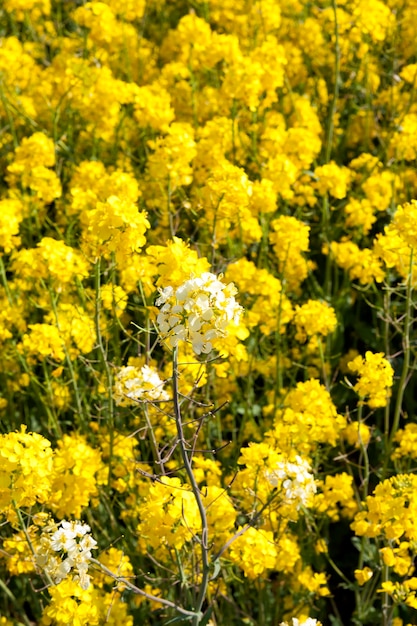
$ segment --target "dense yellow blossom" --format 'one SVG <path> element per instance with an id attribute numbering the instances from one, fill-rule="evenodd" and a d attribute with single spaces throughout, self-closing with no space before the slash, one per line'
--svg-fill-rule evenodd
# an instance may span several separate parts
<path id="1" fill-rule="evenodd" d="M 99 451 L 89 446 L 84 437 L 76 434 L 62 436 L 55 452 L 51 476 L 52 482 L 52 491 L 48 505 L 58 518 L 72 517 L 80 518 L 82 509 L 90 504 L 93 498 L 98 495 L 98 484 L 101 480 L 99 475 L 104 469 Z"/>
<path id="2" fill-rule="evenodd" d="M 358 507 L 355 497 L 353 486 L 353 477 L 344 472 L 333 476 L 326 476 L 325 480 L 319 482 L 319 491 L 314 498 L 314 506 L 318 512 L 326 514 L 331 520 L 335 521 L 339 520 L 341 516 L 351 519 L 356 512 Z"/>
<path id="3" fill-rule="evenodd" d="M 410 202 L 398 207 L 396 211 L 392 225 L 405 242 L 407 244 L 414 250 L 417 246 L 417 200 L 413 200 Z"/>
<path id="4" fill-rule="evenodd" d="M 271 224 L 272 230 L 270 236 L 270 241 L 272 245 L 278 261 L 278 270 L 282 281 L 288 284 L 289 290 L 298 290 L 300 285 L 307 276 L 310 265 L 303 253 L 309 252 L 309 234 L 310 228 L 305 224 L 293 217 L 286 216 L 282 216 L 275 220 Z"/>
<path id="5" fill-rule="evenodd" d="M 329 393 L 315 378 L 305 382 L 300 382 L 286 395 L 283 408 L 278 410 L 275 415 L 273 427 L 267 434 L 283 451 L 294 447 L 300 452 L 308 453 L 317 448 L 318 444 L 336 445 L 340 431 L 345 427 L 346 421 L 344 417 L 338 414 Z M 320 420 L 317 420 L 317 415 L 320 415 Z"/>
<path id="6" fill-rule="evenodd" d="M 257 219 L 250 211 L 250 201 L 252 194 L 252 184 L 244 171 L 226 160 L 222 161 L 212 168 L 211 172 L 201 192 L 204 212 L 204 222 L 207 226 L 212 244 L 215 247 L 226 240 L 227 236 L 234 236 L 246 242 L 258 241 L 261 237 L 261 229 Z"/>
<path id="7" fill-rule="evenodd" d="M 261 529 L 249 528 L 246 532 L 239 536 L 232 544 L 229 555 L 229 558 L 240 567 L 248 578 L 254 579 L 264 574 L 269 569 L 274 568 L 278 554 L 278 549 L 274 542 L 272 533 Z"/>
<path id="8" fill-rule="evenodd" d="M 167 132 L 171 123 L 175 118 L 175 113 L 172 108 L 170 94 L 159 84 L 156 83 L 151 85 L 139 87 L 135 96 L 135 118 L 140 126 L 149 126 L 158 131 L 163 132 Z"/>
<path id="9" fill-rule="evenodd" d="M 152 151 L 148 160 L 148 173 L 149 179 L 153 182 L 158 182 L 164 184 L 172 190 L 179 186 L 188 185 L 192 182 L 192 171 L 190 163 L 194 158 L 196 154 L 196 148 L 194 138 L 194 132 L 190 124 L 185 123 L 173 122 L 166 131 L 165 136 L 149 141 L 149 146 Z"/>
<path id="10" fill-rule="evenodd" d="M 394 371 L 391 365 L 382 353 L 373 354 L 372 352 L 367 351 L 364 358 L 359 355 L 348 364 L 349 369 L 354 373 L 358 375 L 358 380 L 354 386 L 354 389 L 361 399 L 367 403 L 372 408 L 385 407 L 391 395 L 391 388 L 393 384 L 393 379 Z"/>
<path id="11" fill-rule="evenodd" d="M 17 199 L 9 198 L 0 199 L 0 210 L 2 217 L 2 221 L 0 225 L 0 246 L 6 254 L 11 252 L 15 248 L 19 247 L 20 244 L 19 229 L 20 224 L 23 219 L 23 204 Z"/>
<path id="12" fill-rule="evenodd" d="M 316 168 L 314 173 L 317 180 L 315 186 L 318 192 L 322 195 L 329 192 L 329 195 L 337 199 L 342 199 L 346 197 L 350 178 L 350 173 L 348 169 L 339 167 L 336 163 L 332 162 Z"/>
<path id="13" fill-rule="evenodd" d="M 80 307 L 75 306 L 69 303 L 63 303 L 58 305 L 55 311 L 49 313 L 46 317 L 47 322 L 56 324 L 56 329 L 61 339 L 62 343 L 66 347 L 67 353 L 72 359 L 81 354 L 89 353 L 94 348 L 96 340 L 96 331 L 94 321 L 89 314 Z"/>
<path id="14" fill-rule="evenodd" d="M 400 545 L 400 541 L 414 541 L 416 536 L 415 521 L 416 501 L 415 494 L 416 476 L 412 474 L 399 474 L 389 479 L 385 480 L 377 485 L 372 495 L 367 497 L 364 509 L 357 513 L 351 526 L 355 533 L 360 536 L 375 537 L 381 537 L 393 542 L 393 545 Z"/>
<path id="15" fill-rule="evenodd" d="M 417 425 L 414 423 L 409 423 L 405 425 L 404 429 L 399 429 L 396 434 L 394 439 L 396 446 L 392 454 L 392 459 L 400 459 L 404 457 L 417 458 Z"/>
<path id="16" fill-rule="evenodd" d="M 45 502 L 50 498 L 52 486 L 52 474 L 53 454 L 50 442 L 39 434 L 26 432 L 26 427 L 22 426 L 20 432 L 13 432 L 1 435 L 0 464 L 0 474 L 1 478 L 0 501 L 2 514 L 13 504 L 18 507 L 27 507 L 32 506 L 37 502 Z"/>
<path id="17" fill-rule="evenodd" d="M 362 250 L 352 241 L 342 241 L 340 242 L 331 242 L 329 247 L 324 246 L 324 253 L 333 255 L 338 266 L 347 271 L 351 280 L 359 280 L 359 284 L 366 285 L 374 281 L 378 282 L 382 282 L 385 277 L 385 272 L 380 261 L 377 248 L 374 250 L 366 248 Z"/>
<path id="18" fill-rule="evenodd" d="M 192 275 L 200 275 L 204 272 L 209 271 L 210 267 L 208 260 L 204 257 L 200 258 L 196 250 L 192 249 L 188 244 L 178 237 L 174 237 L 172 241 L 168 241 L 164 246 L 160 245 L 149 246 L 146 251 L 156 265 L 156 272 L 160 276 L 156 284 L 160 285 L 166 282 L 168 277 L 170 283 L 173 287 L 177 287 L 184 282 Z"/>
<path id="19" fill-rule="evenodd" d="M 337 324 L 337 320 L 334 309 L 325 303 L 318 301 L 309 300 L 308 302 L 300 306 L 296 305 L 293 321 L 296 327 L 296 339 L 302 342 L 304 342 L 308 336 L 319 335 L 326 336 L 335 330 Z"/>
<path id="20" fill-rule="evenodd" d="M 144 235 L 150 225 L 145 212 L 139 212 L 136 205 L 112 194 L 105 202 L 97 202 L 96 208 L 87 213 L 84 222 L 84 244 L 86 253 L 94 258 L 102 255 L 109 256 L 112 252 L 121 263 L 127 259 L 144 246 L 146 239 Z"/>
<path id="21" fill-rule="evenodd" d="M 30 324 L 28 328 L 30 332 L 23 335 L 22 342 L 18 344 L 18 348 L 27 358 L 29 363 L 37 359 L 42 361 L 46 359 L 51 359 L 55 361 L 62 362 L 65 358 L 64 342 L 57 327 L 53 325 L 44 323 L 40 324 Z"/>
<path id="22" fill-rule="evenodd" d="M 92 587 L 86 590 L 82 589 L 77 583 L 69 579 L 63 581 L 58 585 L 51 588 L 51 602 L 46 608 L 42 616 L 41 624 L 47 626 L 54 624 L 66 624 L 71 623 L 78 626 L 87 623 L 98 626 L 99 622 L 99 611 L 98 607 L 93 601 L 93 596 L 94 592 Z"/>

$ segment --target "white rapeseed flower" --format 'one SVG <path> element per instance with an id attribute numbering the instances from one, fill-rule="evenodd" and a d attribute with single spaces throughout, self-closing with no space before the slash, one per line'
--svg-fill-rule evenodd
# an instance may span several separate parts
<path id="1" fill-rule="evenodd" d="M 316 492 L 316 484 L 312 473 L 310 464 L 304 459 L 297 455 L 294 462 L 286 461 L 280 461 L 277 465 L 275 469 L 267 473 L 267 478 L 271 485 L 280 489 L 284 499 L 288 504 L 295 503 L 297 510 L 302 506 L 308 507 L 310 503 L 312 495 Z"/>
<path id="2" fill-rule="evenodd" d="M 205 272 L 201 276 L 192 278 L 181 285 L 175 290 L 170 285 L 160 290 L 160 295 L 156 301 L 156 305 L 161 307 L 157 319 L 157 324 L 162 338 L 171 348 L 175 348 L 182 341 L 190 342 L 196 354 L 208 354 L 213 348 L 212 341 L 217 338 L 226 336 L 229 324 L 233 323 L 238 324 L 243 309 L 236 301 L 234 297 L 237 291 L 233 283 L 226 285 L 219 280 L 213 273 Z"/>
<path id="3" fill-rule="evenodd" d="M 96 548 L 97 543 L 89 533 L 90 527 L 86 524 L 74 521 L 70 522 L 63 520 L 59 526 L 55 524 L 44 528 L 40 540 L 40 544 L 35 556 L 37 565 L 46 572 L 54 583 L 58 584 L 69 575 L 72 575 L 72 579 L 78 581 L 83 589 L 88 589 L 90 582 L 90 578 L 87 573 L 88 567 L 88 562 L 92 555 L 91 550 Z"/>
<path id="4" fill-rule="evenodd" d="M 165 401 L 169 400 L 169 395 L 164 389 L 164 383 L 159 376 L 158 372 L 153 368 L 146 365 L 140 368 L 132 366 L 128 366 L 120 368 L 115 377 L 114 396 L 116 404 L 120 406 L 133 406 L 137 401 L 146 402 L 152 402 Z"/>

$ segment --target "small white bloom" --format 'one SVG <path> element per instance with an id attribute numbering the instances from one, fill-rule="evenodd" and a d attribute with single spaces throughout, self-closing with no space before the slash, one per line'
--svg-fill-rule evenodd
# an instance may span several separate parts
<path id="1" fill-rule="evenodd" d="M 79 581 L 84 590 L 88 588 L 90 578 L 86 574 L 88 567 L 88 562 L 91 557 L 91 550 L 97 547 L 97 542 L 89 535 L 90 527 L 79 522 L 68 522 L 63 520 L 57 530 L 56 524 L 43 528 L 39 549 L 35 555 L 37 565 L 46 572 L 52 581 L 57 584 L 69 576 L 74 568 L 79 573 L 72 578 Z"/>
<path id="2" fill-rule="evenodd" d="M 76 538 L 76 533 L 68 529 L 61 528 L 54 533 L 51 538 L 51 547 L 54 551 L 69 550 L 76 545 L 75 536 Z"/>
<path id="3" fill-rule="evenodd" d="M 310 504 L 311 497 L 316 491 L 316 484 L 312 473 L 310 464 L 304 459 L 297 455 L 294 462 L 286 461 L 280 461 L 272 471 L 267 473 L 266 477 L 272 486 L 280 489 L 285 499 L 288 503 L 295 503 L 298 510 L 302 505 L 306 507 Z"/>
<path id="4" fill-rule="evenodd" d="M 175 347 L 182 341 L 187 341 L 191 343 L 196 354 L 208 354 L 213 348 L 211 341 L 220 337 L 226 336 L 228 327 L 231 322 L 238 324 L 242 309 L 235 299 L 236 289 L 233 284 L 225 285 L 213 274 L 205 271 L 201 276 L 192 278 L 181 285 L 174 291 L 172 287 L 160 291 L 161 295 L 156 301 L 156 305 L 163 305 L 157 317 L 157 324 L 162 337 L 171 347 Z"/>
<path id="5" fill-rule="evenodd" d="M 173 293 L 173 288 L 170 286 L 168 286 L 163 289 L 159 290 L 161 295 L 160 296 L 156 301 L 156 305 L 159 306 L 164 303 L 171 297 Z"/>
<path id="6" fill-rule="evenodd" d="M 190 330 L 198 332 L 201 328 L 204 320 L 199 316 L 194 313 L 189 316 L 189 317 L 188 321 Z"/>
<path id="7" fill-rule="evenodd" d="M 164 389 L 164 381 L 160 378 L 158 372 L 153 368 L 145 365 L 141 368 L 131 366 L 121 367 L 115 377 L 114 396 L 116 403 L 120 406 L 133 406 L 137 401 L 148 402 L 156 402 L 169 400 L 169 396 Z"/>

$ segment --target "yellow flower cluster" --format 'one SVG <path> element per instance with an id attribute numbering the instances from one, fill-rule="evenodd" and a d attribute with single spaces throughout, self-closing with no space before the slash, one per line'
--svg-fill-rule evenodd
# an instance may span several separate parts
<path id="1" fill-rule="evenodd" d="M 309 251 L 309 235 L 310 227 L 293 217 L 282 216 L 275 220 L 271 223 L 272 231 L 270 235 L 270 241 L 278 261 L 278 268 L 281 280 L 288 284 L 288 289 L 297 291 L 303 281 L 307 276 L 309 270 L 312 266 L 302 254 Z"/>
<path id="2" fill-rule="evenodd" d="M 137 530 L 140 544 L 143 548 L 150 547 L 157 558 L 169 563 L 171 559 L 170 550 L 181 550 L 185 544 L 191 542 L 195 534 L 199 532 L 201 523 L 196 502 L 191 490 L 177 478 L 163 477 L 154 484 L 147 483 L 143 492 L 143 500 L 136 509 L 140 520 Z M 203 502 L 207 508 L 210 533 L 211 538 L 219 546 L 226 542 L 230 535 L 230 530 L 233 526 L 237 515 L 230 499 L 222 488 L 215 486 L 204 487 Z"/>
<path id="3" fill-rule="evenodd" d="M 14 187 L 20 184 L 23 188 L 27 188 L 33 193 L 34 199 L 42 204 L 49 204 L 61 196 L 62 192 L 61 183 L 55 172 L 48 168 L 55 166 L 55 147 L 53 141 L 40 131 L 28 137 L 24 137 L 20 146 L 16 148 L 13 161 L 7 168 L 7 180 L 10 186 Z"/>
<path id="4" fill-rule="evenodd" d="M 302 306 L 296 304 L 293 322 L 296 327 L 296 339 L 303 343 L 309 336 L 320 335 L 324 337 L 335 330 L 337 323 L 336 315 L 334 309 L 326 304 L 319 301 L 310 300 Z"/>
<path id="5" fill-rule="evenodd" d="M 367 350 L 364 358 L 359 355 L 348 363 L 349 370 L 358 375 L 358 380 L 354 386 L 354 390 L 358 394 L 362 401 L 365 401 L 372 408 L 385 407 L 391 394 L 391 388 L 393 385 L 394 370 L 389 362 L 382 353 L 375 354 Z"/>
<path id="6" fill-rule="evenodd" d="M 316 379 L 312 379 L 303 383 L 299 383 L 286 395 L 283 408 L 279 408 L 275 414 L 272 429 L 265 434 L 283 450 L 288 451 L 295 447 L 301 452 L 309 454 L 316 449 L 320 444 L 337 445 L 340 432 L 346 427 L 346 418 L 338 414 L 329 393 L 323 385 Z M 319 414 L 321 419 L 316 419 Z"/>
<path id="7" fill-rule="evenodd" d="M 417 477 L 413 474 L 398 474 L 398 475 L 379 483 L 371 496 L 366 499 L 364 510 L 358 512 L 351 526 L 358 536 L 376 537 L 381 536 L 399 546 L 401 541 L 412 542 L 415 538 L 415 530 L 416 518 L 415 514 L 416 500 L 415 489 L 417 482 Z"/>
<path id="8" fill-rule="evenodd" d="M 59 440 L 57 449 L 53 450 L 50 441 L 38 434 L 26 432 L 26 427 L 22 426 L 20 432 L 14 432 L 1 436 L 2 441 L 1 462 L 1 513 L 10 516 L 16 508 L 28 508 L 39 502 L 44 504 L 61 518 L 68 516 L 80 517 L 82 509 L 89 505 L 94 496 L 98 496 L 98 482 L 104 482 L 105 469 L 99 452 L 88 445 L 84 437 L 75 434 L 65 435 Z"/>
<path id="9" fill-rule="evenodd" d="M 5 434 L 1 435 L 0 462 L 0 472 L 1 480 L 0 497 L 1 513 L 7 512 L 11 507 L 31 507 L 37 502 L 43 503 L 48 500 L 52 486 L 51 484 L 53 456 L 50 442 L 39 434 L 26 432 L 26 427 L 22 426 L 20 432 Z"/>

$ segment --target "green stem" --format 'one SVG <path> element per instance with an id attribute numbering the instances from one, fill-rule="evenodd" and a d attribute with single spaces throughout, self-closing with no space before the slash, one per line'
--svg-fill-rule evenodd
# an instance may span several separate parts
<path id="1" fill-rule="evenodd" d="M 384 347 L 385 347 L 384 351 L 387 359 L 390 353 L 389 342 L 389 314 L 391 299 L 390 295 L 390 291 L 387 289 L 384 295 Z M 389 439 L 390 407 L 389 403 L 385 406 L 384 415 L 384 444 L 385 449 L 388 449 Z"/>
<path id="2" fill-rule="evenodd" d="M 32 542 L 30 538 L 20 510 L 17 505 L 15 501 L 13 501 L 13 507 L 19 521 L 20 526 L 25 536 L 28 545 L 33 557 L 35 557 L 36 553 L 33 547 Z"/>
<path id="3" fill-rule="evenodd" d="M 328 163 L 330 159 L 332 147 L 334 130 L 334 120 L 339 92 L 341 56 L 339 41 L 339 29 L 337 15 L 337 5 L 336 0 L 332 0 L 332 6 L 335 24 L 335 44 L 334 87 L 331 105 L 329 110 L 327 123 L 326 136 L 326 141 L 324 157 L 324 163 Z"/>
<path id="4" fill-rule="evenodd" d="M 150 436 L 150 440 L 154 461 L 158 466 L 162 475 L 166 475 L 164 465 L 161 457 L 156 439 L 154 430 L 148 414 L 148 408 L 146 404 L 144 406 L 144 413 L 145 419 Z"/>
<path id="5" fill-rule="evenodd" d="M 324 354 L 323 347 L 321 339 L 319 335 L 317 335 L 317 342 L 320 359 L 322 371 L 323 379 L 325 386 L 328 391 L 330 391 L 329 381 L 328 378 L 326 370 L 326 366 Z"/>
<path id="6" fill-rule="evenodd" d="M 74 391 L 77 408 L 78 416 L 82 426 L 84 427 L 84 414 L 77 382 L 73 365 L 71 358 L 64 340 L 63 342 L 63 348 L 66 360 L 70 374 L 72 384 Z M 59 331 L 60 329 L 58 311 L 56 305 L 54 294 L 48 282 L 47 289 L 50 295 L 51 307 L 54 314 L 56 325 Z"/>
<path id="7" fill-rule="evenodd" d="M 402 406 L 405 390 L 407 386 L 407 379 L 409 374 L 411 353 L 410 342 L 410 333 L 413 320 L 411 315 L 412 309 L 412 278 L 413 256 L 413 251 L 411 248 L 410 253 L 410 266 L 407 281 L 404 326 L 402 338 L 404 356 L 402 369 L 397 392 L 392 426 L 385 455 L 385 460 L 383 470 L 383 476 L 385 476 L 388 466 L 393 442 L 399 426 L 400 419 L 402 412 Z"/>
<path id="8" fill-rule="evenodd" d="M 363 409 L 363 405 L 360 401 L 358 408 L 358 436 L 361 453 L 363 457 L 364 463 L 364 471 L 365 473 L 362 481 L 363 487 L 363 492 L 364 500 L 366 500 L 368 493 L 370 473 L 370 469 L 368 453 L 367 449 L 363 442 L 360 431 L 360 426 L 362 423 Z"/>
<path id="9" fill-rule="evenodd" d="M 113 379 L 112 374 L 107 357 L 107 352 L 104 346 L 100 325 L 101 309 L 101 270 L 100 257 L 95 261 L 95 322 L 96 338 L 100 361 L 104 369 L 107 381 L 108 404 L 109 446 L 109 458 L 108 465 L 109 469 L 108 476 L 108 487 L 111 483 L 113 458 L 114 438 L 114 410 L 113 387 Z"/>
<path id="10" fill-rule="evenodd" d="M 53 406 L 53 392 L 51 382 L 47 368 L 44 360 L 42 363 L 44 379 L 49 400 L 51 407 L 45 406 L 48 417 L 48 429 L 52 425 L 58 437 L 62 439 L 62 430 L 59 423 L 55 410 Z"/>
<path id="11" fill-rule="evenodd" d="M 390 607 L 389 594 L 385 592 L 382 595 L 382 626 L 389 626 L 390 622 L 389 616 L 390 614 Z M 387 582 L 389 579 L 389 566 L 384 565 L 382 573 L 382 582 Z"/>
<path id="12" fill-rule="evenodd" d="M 89 561 L 100 568 L 105 573 L 119 583 L 122 583 L 133 592 L 144 597 L 153 602 L 155 602 L 174 609 L 182 615 L 189 617 L 195 617 L 196 613 L 193 611 L 189 611 L 166 599 L 153 595 L 142 590 L 135 585 L 128 579 L 117 575 L 95 558 L 90 558 Z"/>
<path id="13" fill-rule="evenodd" d="M 17 136 L 16 129 L 14 123 L 8 104 L 7 98 L 4 92 L 3 87 L 3 82 L 4 81 L 0 80 L 0 98 L 7 117 L 13 139 L 13 144 L 15 149 L 18 147 L 19 143 Z"/>
<path id="14" fill-rule="evenodd" d="M 20 612 L 23 610 L 19 606 L 18 602 L 16 598 L 9 588 L 4 582 L 4 581 L 0 579 L 0 588 L 4 593 L 13 603 L 17 608 L 19 612 L 19 619 L 23 620 L 24 624 L 27 626 L 32 626 L 33 622 L 30 621 L 27 617 L 27 616 Z"/>
<path id="15" fill-rule="evenodd" d="M 3 284 L 8 301 L 10 305 L 14 304 L 12 295 L 9 286 L 8 282 L 5 268 L 2 255 L 0 253 L 0 273 Z"/>

